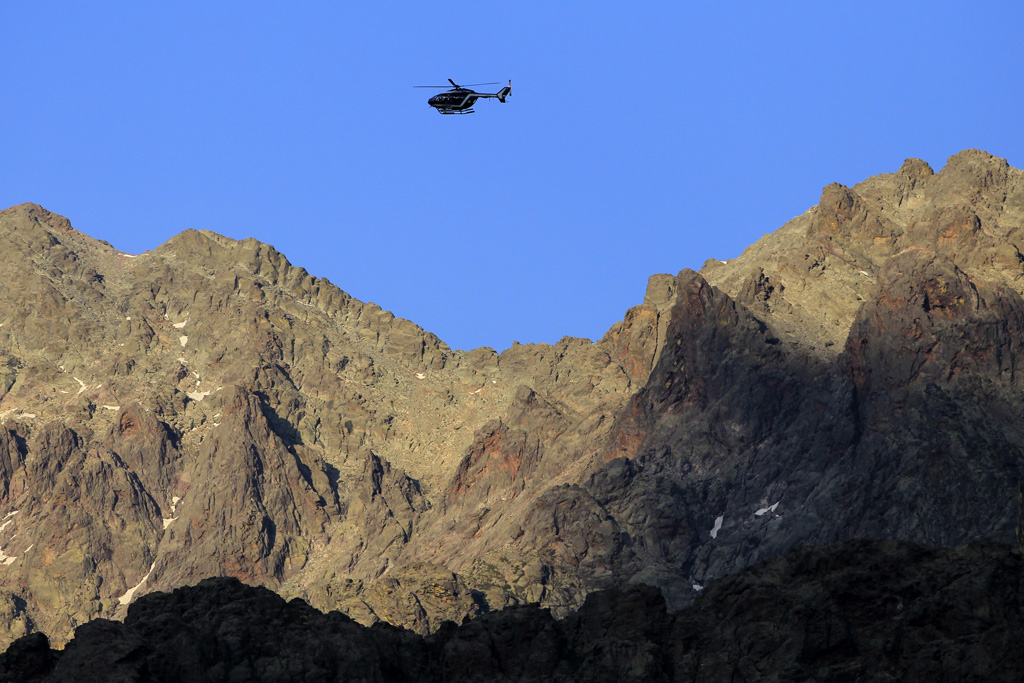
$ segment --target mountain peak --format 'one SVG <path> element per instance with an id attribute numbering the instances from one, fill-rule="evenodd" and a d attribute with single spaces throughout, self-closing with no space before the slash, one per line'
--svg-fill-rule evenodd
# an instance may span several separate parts
<path id="1" fill-rule="evenodd" d="M 69 220 L 65 217 L 51 212 L 38 204 L 30 203 L 23 203 L 0 211 L 0 216 L 8 222 L 17 225 L 24 225 L 28 223 L 40 224 L 55 230 L 66 233 L 74 231 Z"/>
<path id="2" fill-rule="evenodd" d="M 464 352 L 451 349 L 431 333 L 306 272 L 269 245 L 190 229 L 135 260 L 74 230 L 67 220 L 32 204 L 0 211 L 0 602 L 11 607 L 7 638 L 38 627 L 60 642 L 88 618 L 120 616 L 136 597 L 218 575 L 234 576 L 327 609 L 345 609 L 362 622 L 390 621 L 425 633 L 496 608 L 534 602 L 566 615 L 595 590 L 642 582 L 657 585 L 673 608 L 686 603 L 708 582 L 801 546 L 865 536 L 951 545 L 981 538 L 1012 542 L 1024 462 L 1024 389 L 1024 173 L 985 153 L 968 149 L 937 174 L 919 159 L 853 185 L 825 185 L 819 203 L 727 262 L 709 260 L 701 270 L 651 276 L 644 298 L 596 343 L 580 339 Z"/>

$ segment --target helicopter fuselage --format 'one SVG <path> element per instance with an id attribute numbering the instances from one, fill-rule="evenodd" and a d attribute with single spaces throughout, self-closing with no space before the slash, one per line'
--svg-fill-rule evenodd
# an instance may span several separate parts
<path id="1" fill-rule="evenodd" d="M 483 93 L 474 91 L 466 87 L 457 84 L 450 78 L 449 81 L 454 87 L 430 98 L 427 103 L 436 109 L 442 114 L 466 114 L 473 113 L 472 107 L 479 98 L 496 98 L 503 104 L 511 92 L 511 82 L 496 93 Z M 436 86 L 414 86 L 418 87 L 438 87 Z M 475 84 L 479 85 L 490 85 L 488 84 Z"/>
<path id="2" fill-rule="evenodd" d="M 475 92 L 471 90 L 463 88 L 457 88 L 436 95 L 428 100 L 429 105 L 436 108 L 443 114 L 471 113 L 473 104 L 479 99 L 479 95 Z"/>

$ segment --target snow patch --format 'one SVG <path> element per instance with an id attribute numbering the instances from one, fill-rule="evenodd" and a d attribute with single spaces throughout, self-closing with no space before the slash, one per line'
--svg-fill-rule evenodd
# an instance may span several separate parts
<path id="1" fill-rule="evenodd" d="M 117 601 L 124 605 L 129 603 L 137 590 L 141 588 L 143 583 L 144 585 L 146 579 L 150 578 L 150 574 L 153 573 L 153 569 L 157 566 L 157 560 L 154 560 L 150 566 L 150 570 L 146 571 L 142 580 L 127 590 Z"/>
<path id="2" fill-rule="evenodd" d="M 125 594 L 118 598 L 119 604 L 126 605 L 130 603 L 136 591 L 144 584 L 151 574 L 155 567 L 156 562 L 155 559 L 146 575 L 142 579 L 140 582 L 133 587 L 127 590 Z"/>
<path id="3" fill-rule="evenodd" d="M 724 520 L 724 516 L 718 516 L 715 520 L 714 526 L 710 531 L 710 535 L 712 539 L 716 539 L 719 531 L 721 530 Z"/>
<path id="4" fill-rule="evenodd" d="M 172 517 L 166 518 L 162 518 L 163 526 L 164 531 L 179 517 L 174 516 L 178 502 L 182 499 L 178 496 L 173 496 L 171 500 L 170 510 Z"/>
<path id="5" fill-rule="evenodd" d="M 182 347 L 186 347 L 188 340 L 188 336 L 179 336 L 179 341 Z"/>
<path id="6" fill-rule="evenodd" d="M 696 583 L 692 583 L 692 588 L 695 592 L 699 592 L 703 590 L 705 588 L 701 585 Z"/>
<path id="7" fill-rule="evenodd" d="M 200 401 L 211 393 L 210 391 L 205 391 L 201 392 L 197 391 L 191 392 L 186 392 L 186 395 L 192 400 L 198 402 Z"/>
<path id="8" fill-rule="evenodd" d="M 425 373 L 420 372 L 418 372 L 414 374 L 417 379 L 423 379 L 426 377 Z"/>
<path id="9" fill-rule="evenodd" d="M 76 377 L 73 376 L 73 379 L 80 385 L 80 389 L 78 391 L 76 395 L 79 395 L 87 389 L 86 383 Z"/>
<path id="10" fill-rule="evenodd" d="M 773 513 L 778 506 L 780 502 L 777 502 L 772 505 L 768 507 L 761 508 L 754 512 L 754 516 L 762 516 L 768 513 Z"/>
<path id="11" fill-rule="evenodd" d="M 7 566 L 11 565 L 18 558 L 15 556 L 9 556 L 4 553 L 4 548 L 0 546 L 0 564 Z M 14 521 L 13 518 L 20 511 L 16 510 L 9 513 L 3 518 L 4 520 L 2 525 L 0 525 L 0 533 L 10 524 Z"/>
<path id="12" fill-rule="evenodd" d="M 19 415 L 14 418 L 18 420 L 27 419 L 33 419 L 37 417 L 37 414 L 31 413 L 23 413 Z"/>
<path id="13" fill-rule="evenodd" d="M 3 519 L 3 523 L 0 527 L 0 533 L 10 524 L 14 521 L 12 518 L 19 513 L 19 509 L 11 512 L 7 513 Z"/>
<path id="14" fill-rule="evenodd" d="M 107 410 L 114 411 L 119 411 L 121 406 L 117 405 L 101 405 L 102 408 Z"/>
<path id="15" fill-rule="evenodd" d="M 177 329 L 181 329 L 185 327 L 187 323 L 187 321 L 184 321 L 173 324 L 173 327 Z"/>

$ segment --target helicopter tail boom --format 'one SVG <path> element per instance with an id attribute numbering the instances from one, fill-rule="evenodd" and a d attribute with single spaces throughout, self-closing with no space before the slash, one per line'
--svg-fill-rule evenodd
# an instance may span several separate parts
<path id="1" fill-rule="evenodd" d="M 496 95 L 497 99 L 502 103 L 505 103 L 505 99 L 511 92 L 511 80 L 509 80 L 509 85 L 501 89 Z"/>

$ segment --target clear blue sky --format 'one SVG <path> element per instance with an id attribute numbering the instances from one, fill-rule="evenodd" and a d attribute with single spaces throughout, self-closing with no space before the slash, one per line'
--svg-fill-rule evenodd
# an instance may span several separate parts
<path id="1" fill-rule="evenodd" d="M 251 236 L 274 245 L 295 264 L 434 332 L 456 349 L 556 340 L 565 335 L 599 338 L 632 305 L 641 302 L 648 276 L 730 257 L 818 201 L 822 186 L 834 181 L 850 185 L 919 156 L 939 170 L 951 154 L 975 146 L 1024 166 L 1024 2 L 800 2 L 371 2 L 64 2 L 7 0 L 0 5 L 0 141 L 0 208 L 31 200 L 68 217 L 76 227 L 131 254 L 151 249 L 186 228 L 208 229 L 237 238 Z M 441 116 L 425 104 L 430 92 L 410 87 L 447 81 L 513 81 L 508 104 L 482 100 L 470 117 Z"/>

